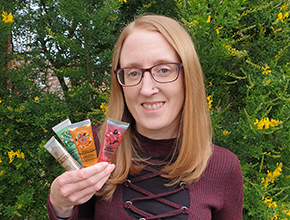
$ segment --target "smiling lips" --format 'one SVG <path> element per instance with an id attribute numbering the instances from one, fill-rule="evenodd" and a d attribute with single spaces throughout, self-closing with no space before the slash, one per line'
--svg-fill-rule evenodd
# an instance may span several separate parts
<path id="1" fill-rule="evenodd" d="M 154 110 L 159 108 L 164 105 L 164 102 L 159 102 L 161 103 L 151 104 L 144 104 L 146 103 L 142 104 L 143 107 L 150 110 Z"/>

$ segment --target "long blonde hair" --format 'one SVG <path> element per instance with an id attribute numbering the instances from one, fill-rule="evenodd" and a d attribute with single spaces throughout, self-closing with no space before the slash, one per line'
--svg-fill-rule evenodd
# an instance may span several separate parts
<path id="1" fill-rule="evenodd" d="M 212 152 L 211 147 L 212 132 L 211 127 L 211 120 L 210 120 L 202 71 L 194 45 L 190 36 L 184 28 L 175 20 L 164 16 L 156 15 L 145 15 L 138 18 L 123 29 L 116 44 L 113 56 L 112 65 L 111 94 L 110 93 L 109 108 L 106 117 L 124 121 L 134 124 L 134 119 L 128 110 L 124 100 L 122 89 L 117 81 L 113 70 L 119 68 L 119 62 L 122 46 L 125 40 L 135 28 L 143 29 L 160 32 L 176 51 L 180 58 L 183 65 L 185 96 L 184 107 L 182 108 L 175 151 L 177 158 L 171 163 L 164 167 L 164 173 L 163 177 L 170 180 L 170 185 L 176 184 L 182 181 L 190 184 L 197 181 L 205 169 Z M 132 163 L 132 159 L 140 160 L 136 153 L 132 143 L 134 138 L 133 126 L 130 126 L 124 137 L 114 160 L 116 167 L 104 189 L 99 195 L 103 196 L 107 200 L 111 199 L 117 185 L 123 183 L 129 174 L 137 174 L 142 168 Z M 101 140 L 105 131 L 105 126 L 102 126 L 99 136 Z"/>

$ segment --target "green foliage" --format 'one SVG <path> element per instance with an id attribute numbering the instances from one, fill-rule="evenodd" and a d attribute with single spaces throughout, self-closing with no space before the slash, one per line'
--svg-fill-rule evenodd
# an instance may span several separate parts
<path id="1" fill-rule="evenodd" d="M 289 82 L 290 76 L 289 59 L 290 55 L 289 22 L 289 1 L 278 0 L 270 1 L 246 1 L 242 0 L 226 1 L 196 1 L 176 1 L 180 11 L 180 18 L 189 30 L 193 32 L 197 50 L 205 76 L 208 87 L 209 101 L 214 129 L 214 142 L 219 145 L 228 148 L 239 157 L 242 167 L 245 182 L 244 219 L 289 219 L 289 204 L 290 166 L 289 162 L 290 150 L 289 116 L 290 110 Z M 284 167 L 279 176 L 279 181 L 271 182 L 271 186 L 267 187 L 264 185 L 267 171 L 275 169 L 277 163 Z"/>
<path id="2" fill-rule="evenodd" d="M 0 219 L 47 219 L 46 208 L 46 200 L 52 180 L 64 170 L 43 147 L 53 134 L 52 127 L 68 117 L 73 122 L 90 118 L 94 125 L 101 123 L 106 112 L 110 90 L 109 86 L 112 49 L 122 27 L 139 15 L 147 12 L 166 15 L 180 20 L 192 35 L 206 79 L 208 98 L 214 129 L 214 143 L 232 150 L 239 158 L 243 169 L 245 191 L 244 208 L 244 219 L 290 219 L 289 188 L 290 179 L 289 88 L 290 66 L 289 13 L 290 5 L 288 0 L 255 1 L 235 0 L 230 1 L 200 0 L 189 1 L 185 0 L 146 0 L 128 1 L 114 0 L 106 1 L 84 0 L 51 0 L 35 1 L 19 0 L 3 4 L 2 11 L 13 14 L 13 23 L 0 20 L 0 153 Z M 60 84 L 52 84 L 51 79 L 56 79 Z M 13 43 L 11 49 L 8 42 Z"/>
<path id="3" fill-rule="evenodd" d="M 20 0 L 4 3 L 2 10 L 13 16 L 13 22 L 0 21 L 0 129 L 0 219 L 47 219 L 46 206 L 46 199 L 53 179 L 65 171 L 43 147 L 54 133 L 51 128 L 68 117 L 73 123 L 90 117 L 94 126 L 102 121 L 107 109 L 107 103 L 110 90 L 109 86 L 112 50 L 121 28 L 129 21 L 141 13 L 148 11 L 155 13 L 168 13 L 172 10 L 176 12 L 174 0 L 168 1 L 169 10 L 154 1 L 122 2 L 117 0 L 107 1 L 46 0 L 36 1 Z M 59 84 L 51 83 L 55 79 Z"/>

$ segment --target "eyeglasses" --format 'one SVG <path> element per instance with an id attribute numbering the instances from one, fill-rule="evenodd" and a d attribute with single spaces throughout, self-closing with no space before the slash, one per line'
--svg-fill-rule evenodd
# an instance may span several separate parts
<path id="1" fill-rule="evenodd" d="M 117 78 L 120 85 L 126 87 L 138 85 L 141 81 L 145 72 L 147 71 L 150 72 L 152 77 L 156 82 L 161 83 L 168 83 L 177 80 L 179 73 L 180 68 L 183 66 L 182 63 L 175 63 L 171 62 L 173 63 L 164 63 L 155 65 L 149 68 L 145 69 L 134 67 L 127 67 L 114 70 L 114 74 L 115 73 Z"/>

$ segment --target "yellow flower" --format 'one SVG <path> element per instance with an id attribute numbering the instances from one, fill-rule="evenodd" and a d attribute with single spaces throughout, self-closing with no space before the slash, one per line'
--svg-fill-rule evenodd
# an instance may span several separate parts
<path id="1" fill-rule="evenodd" d="M 266 129 L 268 129 L 270 125 L 270 122 L 268 117 L 264 119 L 265 130 Z"/>
<path id="2" fill-rule="evenodd" d="M 24 159 L 25 157 L 24 153 L 22 152 L 21 152 L 18 157 L 19 158 Z"/>
<path id="3" fill-rule="evenodd" d="M 268 206 L 270 209 L 273 205 L 274 208 L 277 208 L 277 206 L 276 202 L 272 202 L 274 203 L 270 203 Z"/>
<path id="4" fill-rule="evenodd" d="M 3 19 L 2 20 L 6 23 L 13 23 L 13 16 L 11 12 L 7 15 L 7 12 L 3 11 L 2 15 Z"/>
<path id="5" fill-rule="evenodd" d="M 102 111 L 103 113 L 104 111 L 104 115 L 106 115 L 108 110 L 108 106 L 103 103 L 102 103 L 100 107 Z"/>
<path id="6" fill-rule="evenodd" d="M 0 175 L 3 175 L 4 174 L 4 170 L 1 170 L 0 173 Z"/>
<path id="7" fill-rule="evenodd" d="M 223 130 L 223 135 L 225 136 L 231 133 L 231 132 L 225 130 L 224 132 Z"/>
<path id="8" fill-rule="evenodd" d="M 265 178 L 261 178 L 261 183 L 263 183 L 265 188 L 267 188 L 269 184 L 270 183 L 274 183 L 274 182 L 281 173 L 282 172 L 282 168 L 283 164 L 282 163 L 278 164 L 277 162 L 277 167 L 273 173 L 268 170 L 267 171 L 268 174 L 267 175 L 266 180 Z M 270 204 L 269 205 L 269 209 L 271 206 L 275 207 L 278 205 L 274 202 L 272 203 L 272 199 L 270 199 L 270 200 L 266 198 L 264 202 L 264 203 L 268 203 L 268 202 L 272 204 Z"/>
<path id="9" fill-rule="evenodd" d="M 39 101 L 39 97 L 37 95 L 34 99 L 35 101 Z"/>
<path id="10" fill-rule="evenodd" d="M 211 18 L 210 14 L 207 19 L 206 23 L 210 23 L 211 19 Z"/>
<path id="11" fill-rule="evenodd" d="M 283 20 L 283 14 L 280 12 L 277 16 L 276 22 L 277 21 L 281 20 L 283 22 L 282 18 Z"/>
<path id="12" fill-rule="evenodd" d="M 274 213 L 273 217 L 271 217 L 271 220 L 277 219 L 278 215 L 277 213 Z"/>
<path id="13" fill-rule="evenodd" d="M 267 118 L 261 119 L 261 120 L 260 122 L 257 118 L 256 121 L 255 120 L 254 125 L 257 125 L 257 129 L 260 130 L 262 130 L 264 127 L 265 125 L 265 129 L 269 129 L 269 127 L 276 127 L 282 123 L 284 122 L 276 120 L 275 119 L 271 119 L 271 122 L 267 116 Z"/>
<path id="14" fill-rule="evenodd" d="M 15 153 L 12 149 L 9 153 L 8 151 L 9 160 L 10 159 L 9 163 L 11 163 L 16 155 L 17 158 L 24 159 L 25 157 L 25 156 L 23 152 L 20 152 L 18 149 Z"/>
<path id="15" fill-rule="evenodd" d="M 264 202 L 265 204 L 269 202 L 270 204 L 272 201 L 272 199 L 267 199 L 270 197 L 267 197 Z"/>
<path id="16" fill-rule="evenodd" d="M 12 149 L 9 153 L 8 151 L 9 160 L 10 159 L 9 163 L 11 163 L 13 160 L 15 156 L 14 152 L 13 151 Z"/>
<path id="17" fill-rule="evenodd" d="M 289 13 L 287 11 L 284 15 L 284 17 L 281 11 L 277 16 L 276 22 L 277 21 L 278 22 L 279 21 L 283 22 L 284 20 L 285 19 L 289 17 Z"/>
<path id="18" fill-rule="evenodd" d="M 284 5 L 280 7 L 280 10 L 287 9 L 289 4 L 290 3 L 285 3 Z"/>
<path id="19" fill-rule="evenodd" d="M 2 163 L 1 156 L 0 158 L 0 163 Z"/>
<path id="20" fill-rule="evenodd" d="M 208 85 L 210 87 L 213 85 L 211 81 L 210 81 Z"/>
<path id="21" fill-rule="evenodd" d="M 0 98 L 0 103 L 2 103 L 2 100 Z"/>
<path id="22" fill-rule="evenodd" d="M 212 95 L 209 95 L 207 98 L 208 104 L 208 108 L 209 110 L 212 106 L 212 104 L 213 100 L 211 99 Z"/>
<path id="23" fill-rule="evenodd" d="M 17 210 L 18 209 L 22 209 L 21 208 L 23 205 L 22 204 L 18 204 Z"/>
<path id="24" fill-rule="evenodd" d="M 280 28 L 276 30 L 272 27 L 274 26 L 271 26 L 271 30 L 272 29 L 274 34 L 279 31 L 282 31 L 282 28 Z"/>
<path id="25" fill-rule="evenodd" d="M 216 33 L 219 35 L 220 32 L 219 32 L 223 27 L 224 26 L 216 28 Z"/>
<path id="26" fill-rule="evenodd" d="M 13 214 L 18 215 L 16 216 L 21 217 L 21 215 L 16 211 L 14 211 Z"/>
<path id="27" fill-rule="evenodd" d="M 119 2 L 125 2 L 126 4 L 127 0 L 119 0 Z"/>
<path id="28" fill-rule="evenodd" d="M 268 75 L 266 74 L 271 73 L 270 67 L 269 67 L 267 63 L 264 68 L 263 66 L 262 68 L 263 72 L 262 71 L 263 76 L 265 74 Z M 269 70 L 268 71 L 268 69 L 269 69 Z"/>

